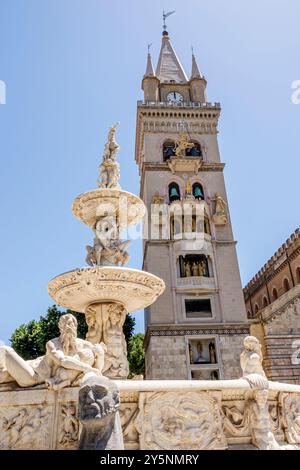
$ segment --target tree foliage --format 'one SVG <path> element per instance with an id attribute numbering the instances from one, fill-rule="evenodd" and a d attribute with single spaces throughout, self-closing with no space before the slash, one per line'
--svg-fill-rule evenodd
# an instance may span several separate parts
<path id="1" fill-rule="evenodd" d="M 14 331 L 10 340 L 12 348 L 22 357 L 26 360 L 35 358 L 44 354 L 47 341 L 59 336 L 59 332 L 58 323 L 60 316 L 66 313 L 71 313 L 76 317 L 78 324 L 78 329 L 77 334 L 79 338 L 85 338 L 87 330 L 87 326 L 85 321 L 85 317 L 83 314 L 74 312 L 70 310 L 64 311 L 59 310 L 55 305 L 48 309 L 46 316 L 41 316 L 39 320 L 32 320 L 27 323 L 20 326 Z M 129 342 L 131 337 L 132 337 L 135 324 L 135 320 L 132 316 L 128 314 L 125 321 L 123 329 L 127 343 Z"/>
<path id="2" fill-rule="evenodd" d="M 131 375 L 136 375 L 145 374 L 145 363 L 144 340 L 144 334 L 140 333 L 136 333 L 138 334 L 133 335 L 128 344 L 128 358 L 130 369 Z"/>

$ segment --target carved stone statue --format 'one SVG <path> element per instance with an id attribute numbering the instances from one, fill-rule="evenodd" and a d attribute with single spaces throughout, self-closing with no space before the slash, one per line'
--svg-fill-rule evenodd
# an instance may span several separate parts
<path id="1" fill-rule="evenodd" d="M 212 342 L 210 342 L 209 345 L 209 349 L 210 363 L 213 364 L 217 363 L 216 353 L 215 344 Z"/>
<path id="2" fill-rule="evenodd" d="M 215 204 L 215 212 L 213 215 L 213 221 L 215 225 L 224 225 L 227 223 L 228 219 L 227 212 L 227 208 L 226 210 L 227 205 L 223 198 L 221 197 L 220 193 L 216 193 L 214 198 Z"/>
<path id="3" fill-rule="evenodd" d="M 175 156 L 178 157 L 185 157 L 185 153 L 187 149 L 190 149 L 194 147 L 194 143 L 188 141 L 188 134 L 182 131 L 180 132 L 179 133 L 179 138 L 177 142 L 175 144 Z"/>
<path id="4" fill-rule="evenodd" d="M 120 148 L 118 144 L 116 143 L 115 138 L 116 129 L 119 123 L 117 123 L 109 129 L 108 137 L 108 141 L 104 149 L 103 160 L 100 166 L 99 165 L 100 174 L 97 182 L 100 188 L 110 188 L 117 189 L 119 188 L 120 168 L 118 163 L 116 160 L 116 155 Z"/>
<path id="5" fill-rule="evenodd" d="M 277 442 L 272 430 L 271 419 L 270 421 L 268 402 L 268 390 L 264 389 L 265 390 L 255 390 L 254 393 L 253 399 L 250 403 L 250 427 L 252 443 L 261 450 L 298 450 L 298 447 L 293 445 L 281 445 Z"/>
<path id="6" fill-rule="evenodd" d="M 126 316 L 126 312 L 125 308 L 117 304 L 111 304 L 105 313 L 105 317 L 103 320 L 103 340 L 107 347 L 107 353 L 105 356 L 105 363 L 103 372 L 106 376 L 117 378 L 123 378 L 128 376 L 129 372 L 127 357 L 127 346 L 123 331 L 123 327 Z"/>
<path id="7" fill-rule="evenodd" d="M 123 327 L 126 317 L 127 312 L 123 305 L 118 303 L 96 303 L 88 305 L 85 311 L 88 327 L 87 340 L 94 344 L 100 343 L 105 352 L 105 361 L 103 371 L 104 375 L 112 379 L 126 379 L 129 373 L 127 357 L 127 345 L 123 331 Z"/>
<path id="8" fill-rule="evenodd" d="M 191 277 L 191 266 L 189 261 L 185 261 L 184 264 L 184 269 L 185 277 Z"/>
<path id="9" fill-rule="evenodd" d="M 67 386 L 78 385 L 83 375 L 88 372 L 93 372 L 98 375 L 101 375 L 104 364 L 104 348 L 99 344 L 94 345 L 87 341 L 77 338 L 77 320 L 72 314 L 66 314 L 61 316 L 59 323 L 60 336 L 47 342 L 45 355 L 36 359 L 27 361 L 23 359 L 11 348 L 7 346 L 0 346 L 0 383 L 16 382 L 21 387 L 30 387 L 45 382 L 50 389 L 57 390 Z"/>
<path id="10" fill-rule="evenodd" d="M 263 358 L 261 350 L 261 346 L 257 338 L 253 336 L 247 336 L 244 340 L 244 351 L 241 353 L 240 358 L 241 367 L 243 372 L 243 377 L 250 383 L 251 387 L 261 389 L 267 389 L 269 385 L 264 371 L 262 366 L 262 362 Z"/>
<path id="11" fill-rule="evenodd" d="M 300 398 L 299 394 L 286 393 L 282 393 L 280 399 L 281 403 L 282 415 L 282 420 L 285 431 L 286 437 L 289 443 L 294 444 L 300 444 Z"/>
<path id="12" fill-rule="evenodd" d="M 254 394 L 254 398 L 250 404 L 250 427 L 252 442 L 255 446 L 262 450 L 274 450 L 280 447 L 276 440 L 272 432 L 268 409 L 267 401 L 268 397 L 268 392 L 267 388 L 262 390 L 255 390 Z"/>
<path id="13" fill-rule="evenodd" d="M 119 265 L 124 266 L 129 260 L 130 256 L 128 252 L 126 251 L 130 244 L 130 241 L 124 241 L 119 239 L 119 229 L 116 220 L 113 216 L 106 216 L 98 220 L 96 224 L 95 230 L 94 247 L 86 246 L 87 254 L 86 261 L 89 266 L 110 266 L 112 265 L 117 266 Z"/>
<path id="14" fill-rule="evenodd" d="M 106 346 L 101 340 L 103 337 L 103 322 L 94 305 L 92 304 L 87 307 L 85 311 L 85 316 L 86 322 L 88 326 L 88 331 L 86 337 L 87 340 L 94 344 L 102 342 L 101 344 L 105 352 L 107 352 Z"/>
<path id="15" fill-rule="evenodd" d="M 78 418 L 82 424 L 82 431 L 80 436 L 79 449 L 84 450 L 123 450 L 124 448 L 120 419 L 118 410 L 120 406 L 119 390 L 116 384 L 111 380 L 105 377 L 101 377 L 89 376 L 84 380 L 79 392 Z"/>
<path id="16" fill-rule="evenodd" d="M 203 349 L 202 344 L 203 343 L 199 342 L 197 344 L 197 352 L 194 359 L 193 363 L 196 364 L 202 363 L 206 363 L 208 362 L 207 360 L 203 355 Z"/>
<path id="17" fill-rule="evenodd" d="M 7 448 L 15 450 L 32 446 L 32 442 L 39 443 L 41 437 L 45 437 L 45 424 L 49 411 L 42 406 L 36 406 L 29 408 L 22 408 L 15 414 L 7 418 L 5 416 L 2 422 L 2 427 L 5 432 L 5 435 L 1 437 L 2 443 L 4 438 L 4 442 L 8 438 Z"/>
<path id="18" fill-rule="evenodd" d="M 208 277 L 208 274 L 207 263 L 203 260 L 199 262 L 199 275 L 201 276 Z"/>
<path id="19" fill-rule="evenodd" d="M 64 446 L 68 446 L 73 443 L 77 442 L 78 438 L 79 430 L 79 423 L 76 416 L 76 406 L 72 404 L 66 404 L 61 407 L 62 420 L 59 432 L 58 442 Z"/>
<path id="20" fill-rule="evenodd" d="M 137 430 L 135 426 L 135 419 L 138 413 L 138 407 L 132 409 L 131 406 L 126 404 L 125 408 L 120 410 L 120 416 L 122 428 L 124 443 L 126 445 L 126 449 L 131 450 L 135 450 L 139 448 L 139 438 Z"/>
<path id="21" fill-rule="evenodd" d="M 192 264 L 192 272 L 193 276 L 198 276 L 199 274 L 198 263 L 194 262 Z"/>

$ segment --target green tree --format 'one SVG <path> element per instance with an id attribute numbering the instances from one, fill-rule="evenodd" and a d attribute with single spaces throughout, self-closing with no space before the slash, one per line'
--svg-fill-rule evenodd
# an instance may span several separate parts
<path id="1" fill-rule="evenodd" d="M 83 314 L 74 312 L 70 310 L 64 311 L 59 310 L 55 305 L 48 309 L 46 316 L 41 316 L 39 320 L 32 320 L 27 323 L 20 326 L 13 332 L 11 339 L 11 345 L 19 355 L 26 360 L 35 358 L 44 354 L 47 341 L 59 336 L 58 322 L 61 315 L 67 313 L 71 313 L 76 317 L 78 324 L 78 329 L 77 333 L 79 338 L 85 338 L 87 330 L 87 326 L 85 321 L 85 317 Z M 128 314 L 125 321 L 123 329 L 127 343 L 129 342 L 131 337 L 132 337 L 135 324 L 135 320 L 132 316 Z"/>
<path id="2" fill-rule="evenodd" d="M 143 374 L 144 376 L 145 370 L 145 363 L 144 340 L 144 334 L 140 333 L 136 333 L 138 334 L 133 335 L 128 344 L 128 358 L 130 370 L 130 375 L 138 375 Z"/>

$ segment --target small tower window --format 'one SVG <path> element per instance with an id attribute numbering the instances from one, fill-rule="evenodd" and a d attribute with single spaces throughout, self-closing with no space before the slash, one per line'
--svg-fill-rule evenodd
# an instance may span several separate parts
<path id="1" fill-rule="evenodd" d="M 167 161 L 169 159 L 173 156 L 175 155 L 174 149 L 175 147 L 175 143 L 172 141 L 168 141 L 163 144 L 163 161 Z"/>
<path id="2" fill-rule="evenodd" d="M 199 183 L 194 183 L 192 189 L 194 198 L 200 200 L 204 200 L 204 193 L 202 185 Z"/>
<path id="3" fill-rule="evenodd" d="M 200 157 L 202 156 L 202 152 L 201 147 L 199 143 L 195 141 L 193 141 L 191 142 L 195 145 L 190 149 L 187 149 L 186 152 L 186 156 Z"/>
<path id="4" fill-rule="evenodd" d="M 278 296 L 278 293 L 276 288 L 273 288 L 272 292 L 273 300 L 277 300 Z"/>
<path id="5" fill-rule="evenodd" d="M 283 284 L 284 292 L 288 292 L 290 288 L 289 282 L 287 278 L 285 278 Z"/>
<path id="6" fill-rule="evenodd" d="M 297 267 L 296 272 L 296 279 L 297 283 L 300 283 L 300 267 Z"/>
<path id="7" fill-rule="evenodd" d="M 264 296 L 263 301 L 263 307 L 267 307 L 268 305 L 268 300 L 266 296 Z"/>
<path id="8" fill-rule="evenodd" d="M 179 187 L 177 183 L 171 183 L 169 186 L 169 199 L 170 203 L 177 200 L 180 200 L 180 191 Z"/>

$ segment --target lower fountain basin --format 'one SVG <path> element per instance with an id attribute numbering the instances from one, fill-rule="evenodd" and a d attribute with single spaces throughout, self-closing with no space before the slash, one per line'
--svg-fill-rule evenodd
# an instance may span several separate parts
<path id="1" fill-rule="evenodd" d="M 81 268 L 70 271 L 53 278 L 48 284 L 48 293 L 57 304 L 75 311 L 84 313 L 87 306 L 95 302 L 117 302 L 123 304 L 128 312 L 132 312 L 146 307 L 152 304 L 165 289 L 164 281 L 152 274 L 142 271 L 134 269 L 122 267 L 94 267 L 92 268 Z"/>

